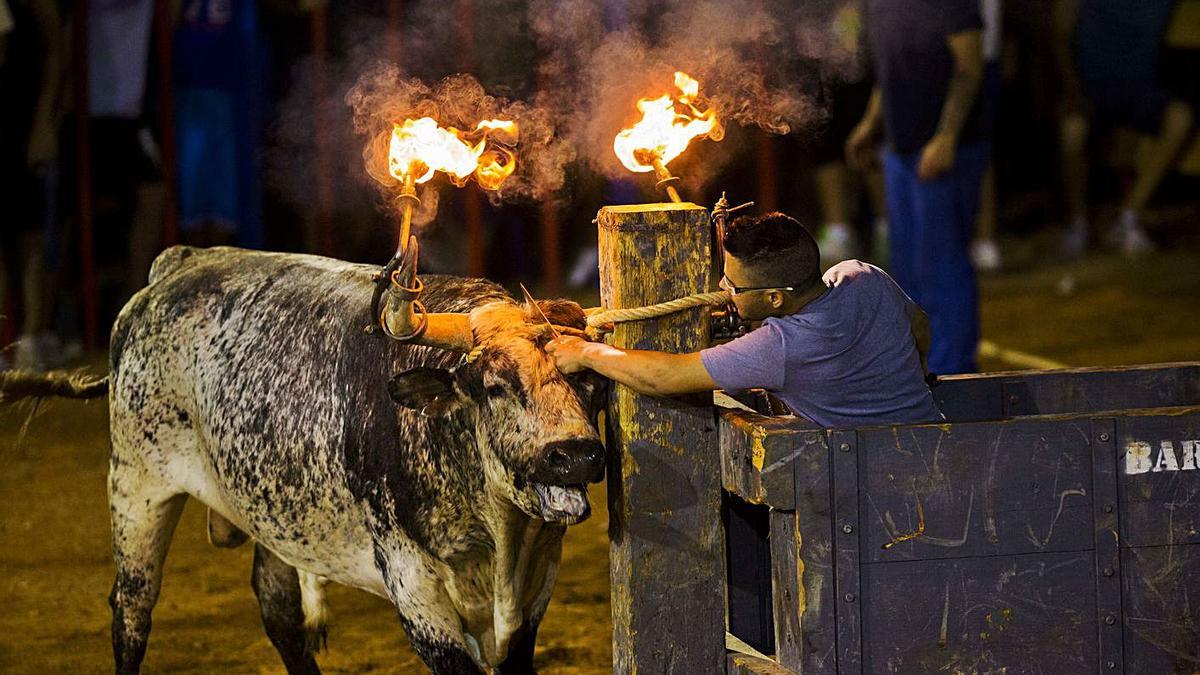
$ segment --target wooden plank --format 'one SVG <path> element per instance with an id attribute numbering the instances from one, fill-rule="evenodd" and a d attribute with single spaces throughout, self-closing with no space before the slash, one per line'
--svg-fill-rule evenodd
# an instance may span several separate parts
<path id="1" fill-rule="evenodd" d="M 1171 546 L 1200 543 L 1200 409 L 1180 409 L 1173 414 L 1133 413 L 1117 416 L 1116 423 L 1119 482 L 1119 510 L 1121 518 L 1121 545 L 1126 546 Z"/>
<path id="2" fill-rule="evenodd" d="M 800 555 L 803 539 L 798 525 L 797 514 L 793 511 L 771 511 L 770 516 L 770 528 L 772 591 L 775 655 L 780 663 L 794 670 L 803 670 L 803 654 L 802 618 L 805 606 L 805 574 L 804 562 Z"/>
<path id="3" fill-rule="evenodd" d="M 1200 545 L 1127 548 L 1121 551 L 1123 578 L 1124 626 L 1124 672 L 1135 675 L 1156 675 L 1164 673 L 1193 673 L 1200 670 L 1200 622 L 1197 618 L 1197 609 L 1200 605 Z"/>
<path id="4" fill-rule="evenodd" d="M 826 453 L 824 432 L 805 420 L 795 417 L 771 417 L 736 409 L 720 409 L 718 414 L 722 484 L 724 489 L 751 503 L 768 505 L 776 509 L 792 511 L 795 507 L 794 464 L 799 461 L 803 463 L 811 461 L 805 456 Z"/>
<path id="5" fill-rule="evenodd" d="M 619 384 L 612 388 L 609 411 L 611 423 L 609 481 L 614 673 L 719 673 L 726 667 L 724 543 L 720 517 L 720 464 L 711 396 L 668 398 L 642 396 Z M 710 288 L 710 229 L 707 211 L 691 203 L 603 207 L 598 215 L 602 304 L 610 308 L 637 307 L 665 301 Z M 651 320 L 618 324 L 611 340 L 616 347 L 683 352 L 695 351 L 708 345 L 708 314 L 704 307 Z"/>
<path id="6" fill-rule="evenodd" d="M 829 431 L 829 445 L 831 449 L 834 559 L 837 673 L 852 674 L 864 672 L 862 653 L 862 597 L 860 564 L 863 558 L 861 551 L 862 538 L 859 507 L 859 463 L 862 444 L 853 430 Z"/>
<path id="7" fill-rule="evenodd" d="M 796 675 L 796 671 L 791 670 L 769 659 L 736 653 L 729 653 L 727 659 L 727 675 Z"/>
<path id="8" fill-rule="evenodd" d="M 1122 410 L 1200 405 L 1200 361 L 1134 366 L 1066 369 L 1050 371 L 1021 371 L 942 377 L 933 388 L 934 397 L 949 421 L 957 422 L 992 420 L 1039 414 L 1091 413 Z"/>
<path id="9" fill-rule="evenodd" d="M 1092 529 L 1090 421 L 1086 418 L 1023 418 L 1009 421 L 862 429 L 860 457 L 863 467 L 860 498 L 863 511 L 864 559 L 871 562 L 1080 550 L 1092 548 Z"/>
<path id="10" fill-rule="evenodd" d="M 1097 673 L 1097 636 L 1091 552 L 1083 551 L 868 564 L 863 566 L 864 673 Z"/>
<path id="11" fill-rule="evenodd" d="M 1092 447 L 1092 482 L 1094 562 L 1094 576 L 1097 613 L 1095 619 L 1098 630 L 1097 668 L 1099 672 L 1112 670 L 1123 661 L 1122 608 L 1122 591 L 1121 586 L 1118 482 L 1116 462 L 1116 440 L 1115 423 L 1112 418 L 1092 419 L 1090 434 Z"/>

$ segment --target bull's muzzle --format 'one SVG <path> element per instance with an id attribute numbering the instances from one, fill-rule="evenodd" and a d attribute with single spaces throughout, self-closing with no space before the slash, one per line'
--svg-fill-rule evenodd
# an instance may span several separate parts
<path id="1" fill-rule="evenodd" d="M 598 440 L 580 439 L 573 439 L 553 442 L 544 447 L 539 459 L 534 467 L 532 478 L 535 482 L 553 486 L 580 485 L 597 482 L 603 479 L 605 467 L 605 451 L 603 446 Z"/>

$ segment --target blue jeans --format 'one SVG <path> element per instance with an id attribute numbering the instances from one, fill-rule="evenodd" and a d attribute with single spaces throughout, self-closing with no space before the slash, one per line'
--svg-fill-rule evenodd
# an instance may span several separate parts
<path id="1" fill-rule="evenodd" d="M 929 315 L 932 331 L 932 345 L 929 357 L 929 370 L 939 374 L 973 372 L 977 369 L 975 360 L 979 331 L 977 285 L 968 250 L 976 224 L 982 180 L 990 156 L 988 143 L 973 143 L 958 148 L 953 168 L 935 180 L 922 182 L 917 175 L 918 153 L 903 155 L 884 150 L 883 165 L 889 228 L 890 265 L 893 278 Z"/>

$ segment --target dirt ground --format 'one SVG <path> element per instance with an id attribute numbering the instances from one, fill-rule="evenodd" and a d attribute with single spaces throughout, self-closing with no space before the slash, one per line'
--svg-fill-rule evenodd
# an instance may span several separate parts
<path id="1" fill-rule="evenodd" d="M 106 403 L 47 402 L 31 418 L 29 406 L 0 410 L 0 618 L 0 671 L 7 673 L 84 673 L 112 671 L 107 596 L 112 578 L 105 487 L 107 460 Z M 1132 263 L 1107 255 L 1068 265 L 1037 265 L 1038 243 L 1018 247 L 1014 262 L 1021 271 L 984 279 L 982 313 L 983 337 L 1006 348 L 1022 350 L 1071 365 L 1110 365 L 1200 359 L 1200 332 L 1195 329 L 1200 304 L 1200 245 L 1166 252 Z M 204 509 L 193 502 L 187 509 L 173 539 L 144 673 L 282 673 L 282 666 L 262 630 L 250 586 L 251 546 L 232 551 L 212 549 L 205 540 Z M 611 660 L 605 496 L 601 485 L 592 490 L 594 517 L 568 532 L 558 586 L 541 631 L 536 660 L 541 672 L 549 674 L 606 673 Z M 330 586 L 333 621 L 327 650 L 317 659 L 328 673 L 422 673 L 389 604 L 362 592 Z M 985 360 L 984 369 L 1012 369 L 1011 364 Z"/>

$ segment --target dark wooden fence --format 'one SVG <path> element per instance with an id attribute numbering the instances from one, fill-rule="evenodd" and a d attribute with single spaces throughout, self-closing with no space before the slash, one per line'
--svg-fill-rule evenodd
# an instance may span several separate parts
<path id="1" fill-rule="evenodd" d="M 727 562 L 725 577 L 730 673 L 1193 673 L 1200 668 L 1200 362 L 1137 367 L 1006 373 L 946 378 L 934 390 L 948 420 L 942 424 L 823 429 L 793 417 L 758 414 L 726 398 L 717 408 Z M 687 646 L 661 645 L 665 652 L 690 650 Z"/>

